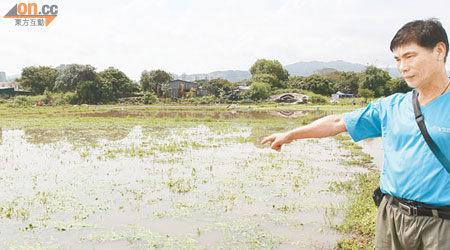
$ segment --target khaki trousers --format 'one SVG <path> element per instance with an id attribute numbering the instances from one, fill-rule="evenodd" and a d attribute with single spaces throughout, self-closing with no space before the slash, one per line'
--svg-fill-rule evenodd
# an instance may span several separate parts
<path id="1" fill-rule="evenodd" d="M 382 250 L 389 250 L 393 249 L 398 250 L 417 250 L 421 249 L 434 250 L 450 250 L 450 220 L 426 216 L 417 216 L 405 214 L 398 207 L 391 204 L 393 198 L 385 196 L 379 207 L 377 216 L 375 240 L 375 249 Z"/>

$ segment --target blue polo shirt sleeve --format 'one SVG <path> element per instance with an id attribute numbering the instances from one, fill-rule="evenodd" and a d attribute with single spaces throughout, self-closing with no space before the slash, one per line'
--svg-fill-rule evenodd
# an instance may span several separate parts
<path id="1" fill-rule="evenodd" d="M 343 116 L 344 122 L 347 130 L 350 135 L 355 142 L 368 138 L 376 137 L 380 137 L 382 135 L 381 112 L 381 103 L 382 99 L 380 99 L 370 103 L 367 107 L 358 109 L 358 110 L 348 113 L 344 113 Z"/>

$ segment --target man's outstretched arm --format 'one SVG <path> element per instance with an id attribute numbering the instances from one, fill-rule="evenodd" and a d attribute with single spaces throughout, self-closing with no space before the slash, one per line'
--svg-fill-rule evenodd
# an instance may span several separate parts
<path id="1" fill-rule="evenodd" d="M 284 133 L 276 133 L 265 138 L 261 142 L 262 145 L 268 142 L 271 144 L 271 148 L 277 151 L 281 151 L 281 147 L 283 144 L 290 143 L 294 140 L 300 139 L 311 138 L 320 138 L 332 136 L 336 135 L 343 132 L 346 132 L 347 130 L 344 123 L 342 114 L 338 114 L 334 115 L 330 115 L 317 120 L 310 124 L 292 130 Z"/>

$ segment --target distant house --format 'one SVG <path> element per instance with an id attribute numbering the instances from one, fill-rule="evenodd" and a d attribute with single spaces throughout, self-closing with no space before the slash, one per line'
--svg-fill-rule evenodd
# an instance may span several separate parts
<path id="1" fill-rule="evenodd" d="M 169 82 L 165 84 L 163 84 L 162 89 L 163 94 L 165 97 L 176 98 L 191 96 L 191 97 L 196 96 L 197 96 L 197 91 L 198 87 L 197 83 L 181 80 L 175 80 Z"/>
<path id="2" fill-rule="evenodd" d="M 0 85 L 0 96 L 7 96 L 11 97 L 17 95 L 29 95 L 33 94 L 29 91 L 27 91 L 20 89 L 19 88 L 19 84 L 16 82 L 1 82 Z"/>
<path id="3" fill-rule="evenodd" d="M 9 82 L 0 82 L 0 88 L 13 88 L 15 90 L 19 90 L 19 84 L 17 82 L 13 81 Z"/>
<path id="4" fill-rule="evenodd" d="M 30 95 L 33 94 L 29 91 L 21 90 L 16 90 L 12 87 L 0 87 L 0 97 L 4 96 L 8 96 L 11 97 L 17 95 Z"/>

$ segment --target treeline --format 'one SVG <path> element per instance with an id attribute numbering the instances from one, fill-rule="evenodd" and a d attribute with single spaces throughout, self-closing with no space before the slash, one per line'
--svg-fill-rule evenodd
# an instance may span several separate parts
<path id="1" fill-rule="evenodd" d="M 307 77 L 297 76 L 290 76 L 277 60 L 258 59 L 250 68 L 251 78 L 240 82 L 231 82 L 225 79 L 199 80 L 195 81 L 208 97 L 201 97 L 214 102 L 225 102 L 229 100 L 265 100 L 274 94 L 286 92 L 296 92 L 307 91 L 319 95 L 328 96 L 338 91 L 366 98 L 386 96 L 398 92 L 406 92 L 410 89 L 402 78 L 391 79 L 387 71 L 378 68 L 374 66 L 369 66 L 361 73 L 337 71 L 332 69 L 325 69 Z M 134 98 L 143 103 L 150 104 L 165 96 L 167 90 L 165 83 L 174 80 L 170 74 L 162 70 L 144 71 L 141 75 L 139 83 L 134 82 L 120 70 L 111 68 L 97 73 L 94 67 L 88 65 L 72 64 L 60 69 L 44 66 L 37 66 L 27 67 L 22 70 L 21 76 L 17 81 L 22 89 L 30 91 L 35 95 L 45 95 L 49 100 L 53 96 L 60 96 L 60 103 L 79 104 L 104 104 L 115 103 Z M 245 91 L 235 91 L 238 86 L 245 86 L 250 87 Z"/>

